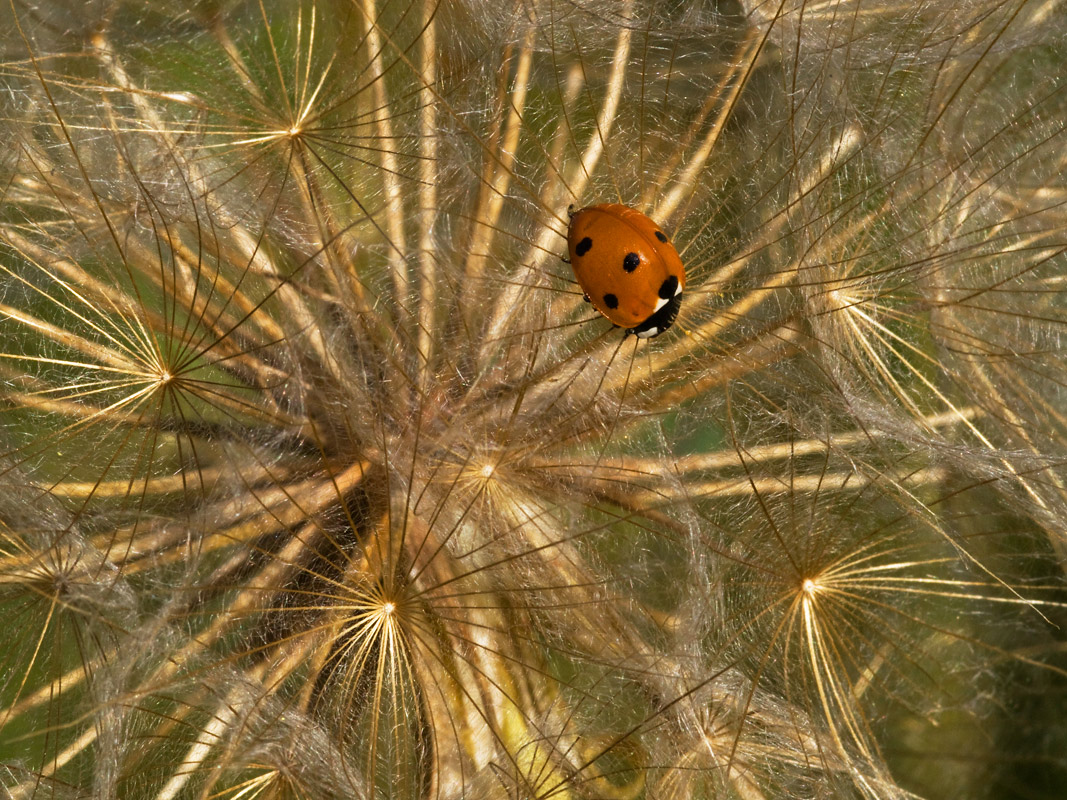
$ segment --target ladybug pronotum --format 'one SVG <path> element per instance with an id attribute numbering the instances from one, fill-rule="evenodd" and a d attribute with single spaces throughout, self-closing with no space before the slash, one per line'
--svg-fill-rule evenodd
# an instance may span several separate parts
<path id="1" fill-rule="evenodd" d="M 680 257 L 668 238 L 654 221 L 637 210 L 621 204 L 599 204 L 571 212 L 567 239 L 570 262 L 578 283 L 593 306 L 612 323 L 641 338 L 655 337 L 669 328 L 678 314 L 685 282 L 685 273 Z"/>

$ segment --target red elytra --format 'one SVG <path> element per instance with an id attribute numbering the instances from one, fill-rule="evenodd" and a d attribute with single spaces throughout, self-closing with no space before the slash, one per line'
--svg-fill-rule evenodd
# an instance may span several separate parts
<path id="1" fill-rule="evenodd" d="M 685 271 L 677 251 L 656 223 L 640 211 L 621 204 L 599 204 L 572 212 L 568 232 L 568 246 L 570 262 L 577 281 L 593 306 L 611 322 L 642 338 L 656 337 L 672 325 L 678 313 L 685 284 Z"/>

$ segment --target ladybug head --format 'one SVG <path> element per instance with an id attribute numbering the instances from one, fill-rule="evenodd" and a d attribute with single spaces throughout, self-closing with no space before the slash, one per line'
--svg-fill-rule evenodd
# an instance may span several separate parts
<path id="1" fill-rule="evenodd" d="M 660 298 L 656 311 L 643 322 L 626 332 L 635 334 L 639 338 L 652 338 L 659 335 L 671 327 L 675 320 L 680 309 L 682 296 L 682 288 L 676 276 L 671 276 L 662 283 L 658 293 Z"/>

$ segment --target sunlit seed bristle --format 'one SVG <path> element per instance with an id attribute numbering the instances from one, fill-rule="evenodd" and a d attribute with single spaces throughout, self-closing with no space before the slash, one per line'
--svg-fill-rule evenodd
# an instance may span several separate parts
<path id="1" fill-rule="evenodd" d="M 841 289 L 835 289 L 826 293 L 827 299 L 832 309 L 839 310 L 846 310 L 858 304 L 858 298 L 846 291 Z"/>

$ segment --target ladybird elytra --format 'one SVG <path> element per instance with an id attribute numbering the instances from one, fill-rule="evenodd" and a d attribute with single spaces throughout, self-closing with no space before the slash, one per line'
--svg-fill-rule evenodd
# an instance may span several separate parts
<path id="1" fill-rule="evenodd" d="M 573 211 L 569 208 L 570 220 L 567 238 L 571 266 L 584 295 L 602 315 L 614 324 L 641 338 L 654 337 L 668 329 L 676 319 L 685 285 L 685 271 L 679 255 L 668 237 L 652 219 L 633 208 L 619 204 L 600 204 Z"/>

